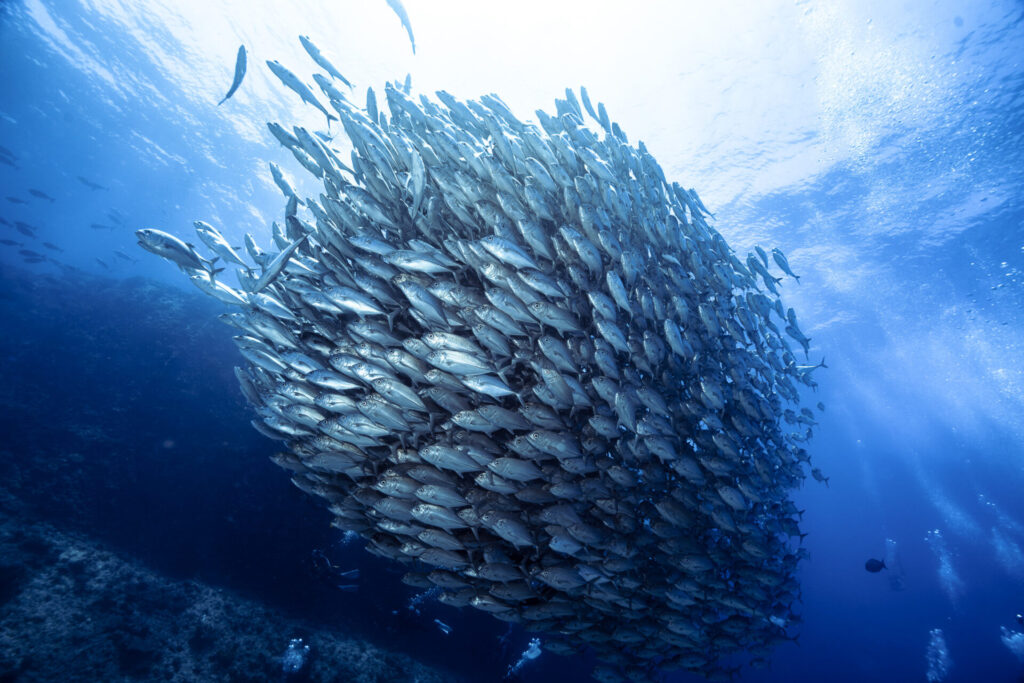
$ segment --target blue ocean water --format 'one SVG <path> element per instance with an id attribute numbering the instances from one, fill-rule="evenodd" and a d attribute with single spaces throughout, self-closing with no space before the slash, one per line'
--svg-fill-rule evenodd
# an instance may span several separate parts
<path id="1" fill-rule="evenodd" d="M 415 591 L 398 582 L 402 571 L 348 543 L 268 459 L 276 447 L 254 431 L 231 369 L 239 358 L 215 306 L 172 267 L 137 248 L 133 231 L 148 226 L 186 236 L 196 218 L 218 225 L 234 244 L 250 231 L 264 243 L 283 203 L 266 166 L 274 160 L 303 186 L 314 187 L 263 124 L 277 119 L 324 131 L 323 117 L 278 84 L 262 63 L 269 58 L 312 72 L 296 36 L 309 34 L 361 90 L 410 74 L 416 93 L 444 89 L 464 98 L 496 91 L 523 118 L 582 82 L 634 139 L 643 139 L 670 177 L 697 189 L 729 244 L 743 255 L 756 244 L 783 249 L 801 281 L 783 283 L 783 301 L 797 310 L 814 358 L 826 358 L 813 399 L 826 406 L 809 448 L 828 485 L 809 480 L 795 493 L 810 558 L 801 565 L 800 641 L 777 646 L 768 669 L 741 671 L 745 681 L 1015 681 L 1024 673 L 1024 653 L 1007 646 L 1024 606 L 1024 204 L 1024 10 L 1019 2 L 842 3 L 756 3 L 720 8 L 669 2 L 606 13 L 584 3 L 406 2 L 416 36 L 417 54 L 387 3 L 232 3 L 15 0 L 0 5 L 0 212 L 3 326 L 0 473 L 6 539 L 37 523 L 90 540 L 172 581 L 195 581 L 242 595 L 300 623 L 258 653 L 251 680 L 273 680 L 290 639 L 336 629 L 470 681 L 500 680 L 531 637 L 484 615 L 427 602 L 410 610 Z M 0 644 L 42 637 L 60 645 L 49 660 L 0 654 L 0 680 L 106 680 L 104 661 L 119 652 L 121 678 L 156 679 L 154 670 L 110 644 L 130 630 L 134 651 L 162 652 L 143 626 L 114 621 L 113 634 L 76 639 L 74 629 L 15 622 L 31 577 L 62 561 L 59 548 L 31 565 L 0 557 Z M 542 653 L 518 674 L 523 681 L 585 680 L 593 661 Z M 885 557 L 888 538 L 897 549 L 904 579 L 895 591 L 893 570 L 865 573 L 864 560 Z M 223 105 L 240 42 L 249 48 L 249 72 L 236 94 Z M 238 666 L 217 659 L 215 680 L 239 680 Z M 344 589 L 335 569 L 359 569 L 358 590 Z M 414 680 L 385 667 L 375 680 Z M 941 643 L 949 664 L 928 669 Z M 153 598 L 138 616 L 166 609 Z M 97 601 L 96 617 L 115 608 Z"/>

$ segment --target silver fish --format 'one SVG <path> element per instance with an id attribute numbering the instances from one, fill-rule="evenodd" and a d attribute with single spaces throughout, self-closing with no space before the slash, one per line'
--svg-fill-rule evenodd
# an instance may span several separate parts
<path id="1" fill-rule="evenodd" d="M 245 46 L 241 44 L 237 52 L 233 81 L 226 95 L 218 102 L 218 106 L 222 104 L 234 94 L 241 84 L 246 72 L 247 60 Z"/>
<path id="2" fill-rule="evenodd" d="M 308 36 L 300 35 L 299 40 L 303 47 L 309 55 L 316 63 L 333 77 L 343 82 L 346 86 L 351 87 L 351 83 L 347 80 L 321 52 L 317 46 L 310 40 Z"/>

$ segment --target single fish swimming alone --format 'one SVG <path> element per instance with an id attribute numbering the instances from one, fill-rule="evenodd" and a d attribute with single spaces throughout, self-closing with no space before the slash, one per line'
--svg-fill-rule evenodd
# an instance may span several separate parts
<path id="1" fill-rule="evenodd" d="M 413 54 L 416 52 L 414 35 L 408 15 L 401 1 L 402 0 L 386 0 L 388 4 L 400 19 L 403 26 L 406 30 L 409 36 Z"/>
<path id="2" fill-rule="evenodd" d="M 23 234 L 30 237 L 35 237 L 35 233 L 38 229 L 37 227 L 22 221 L 15 221 L 15 226 L 18 231 Z"/>
<path id="3" fill-rule="evenodd" d="M 244 45 L 240 45 L 237 54 L 233 81 L 227 93 L 218 104 L 218 106 L 231 97 L 237 90 L 241 84 L 246 72 L 247 62 L 247 57 Z"/>
<path id="4" fill-rule="evenodd" d="M 29 190 L 29 193 L 35 197 L 46 200 L 52 203 L 55 199 L 44 192 L 40 190 L 34 188 Z"/>
<path id="5" fill-rule="evenodd" d="M 877 573 L 886 568 L 886 566 L 883 560 L 872 559 L 868 559 L 865 563 L 865 568 L 867 572 L 873 573 Z"/>
<path id="6" fill-rule="evenodd" d="M 80 175 L 76 177 L 79 181 L 88 187 L 93 190 L 108 190 L 108 188 L 87 178 Z"/>

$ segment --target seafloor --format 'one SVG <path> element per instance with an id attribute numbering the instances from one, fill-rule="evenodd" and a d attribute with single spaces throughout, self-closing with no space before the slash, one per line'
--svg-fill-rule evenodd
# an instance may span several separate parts
<path id="1" fill-rule="evenodd" d="M 286 617 L 262 603 L 201 582 L 171 579 L 80 534 L 60 531 L 51 524 L 0 515 L 0 681 L 263 681 L 286 680 L 282 671 L 283 635 L 303 637 L 312 650 L 305 670 L 288 681 L 347 681 L 362 683 L 393 681 L 442 682 L 456 678 L 398 653 L 382 649 L 341 632 Z"/>

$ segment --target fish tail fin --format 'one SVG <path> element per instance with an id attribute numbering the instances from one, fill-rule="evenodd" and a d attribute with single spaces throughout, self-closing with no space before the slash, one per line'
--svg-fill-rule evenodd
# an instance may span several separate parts
<path id="1" fill-rule="evenodd" d="M 800 276 L 798 276 L 794 274 L 793 276 L 800 285 Z"/>
<path id="2" fill-rule="evenodd" d="M 199 258 L 204 270 L 208 273 L 211 281 L 217 273 L 223 272 L 224 268 L 216 268 L 215 265 L 219 258 L 220 257 L 214 257 L 211 259 L 207 259 Z"/>

